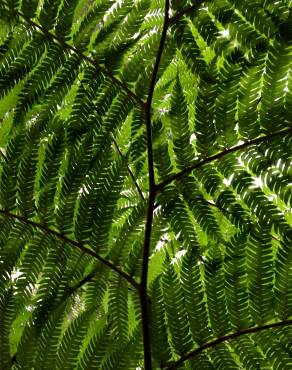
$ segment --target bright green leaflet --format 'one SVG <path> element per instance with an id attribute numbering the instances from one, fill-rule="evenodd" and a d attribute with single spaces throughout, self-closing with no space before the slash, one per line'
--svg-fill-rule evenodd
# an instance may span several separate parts
<path id="1" fill-rule="evenodd" d="M 0 9 L 0 369 L 78 370 L 235 369 L 292 369 L 292 0 L 1 0 Z"/>

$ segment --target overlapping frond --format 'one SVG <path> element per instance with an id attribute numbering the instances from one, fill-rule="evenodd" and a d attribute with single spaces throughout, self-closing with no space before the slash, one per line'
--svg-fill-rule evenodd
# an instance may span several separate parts
<path id="1" fill-rule="evenodd" d="M 241 0 L 94 0 L 1 0 L 0 5 L 0 369 L 146 369 L 287 369 L 291 368 L 292 270 L 291 160 L 292 156 L 292 15 L 291 1 Z"/>

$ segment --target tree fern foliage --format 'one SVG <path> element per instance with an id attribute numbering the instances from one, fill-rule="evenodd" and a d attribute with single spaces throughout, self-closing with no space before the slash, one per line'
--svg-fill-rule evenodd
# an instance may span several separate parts
<path id="1" fill-rule="evenodd" d="M 286 0 L 0 0 L 0 365 L 0 369 L 99 369 L 103 370 L 200 369 L 269 369 L 292 370 L 292 172 L 292 1 Z"/>

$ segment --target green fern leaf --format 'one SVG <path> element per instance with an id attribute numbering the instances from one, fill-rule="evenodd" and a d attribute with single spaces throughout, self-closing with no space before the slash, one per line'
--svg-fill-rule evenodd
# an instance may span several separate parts
<path id="1" fill-rule="evenodd" d="M 291 182 L 292 144 L 291 85 L 292 23 L 291 0 L 274 1 L 262 0 L 97 0 L 1 0 L 0 5 L 0 369 L 98 369 L 102 370 L 239 369 L 290 369 L 292 339 L 291 247 L 292 243 Z"/>

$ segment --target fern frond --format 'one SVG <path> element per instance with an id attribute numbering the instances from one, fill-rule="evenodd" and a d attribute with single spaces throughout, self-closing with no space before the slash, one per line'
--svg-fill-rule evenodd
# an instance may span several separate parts
<path id="1" fill-rule="evenodd" d="M 108 304 L 109 306 L 112 323 L 112 328 L 114 336 L 117 341 L 125 342 L 128 337 L 128 286 L 126 282 L 120 278 L 116 278 L 111 284 L 109 290 L 109 300 Z"/>
<path id="2" fill-rule="evenodd" d="M 75 365 L 84 339 L 87 333 L 89 325 L 90 318 L 94 317 L 92 312 L 86 310 L 71 322 L 69 324 L 60 341 L 57 356 L 57 362 L 56 367 L 61 367 L 63 366 L 69 368 Z"/>
<path id="3" fill-rule="evenodd" d="M 208 340 L 212 334 L 209 326 L 207 309 L 204 294 L 204 287 L 202 283 L 202 276 L 203 272 L 200 268 L 199 262 L 197 261 L 196 254 L 189 250 L 184 257 L 182 263 L 180 275 L 181 276 L 182 288 L 184 293 L 186 310 L 188 314 L 192 336 L 196 343 L 200 344 Z"/>
<path id="4" fill-rule="evenodd" d="M 174 351 L 179 354 L 186 352 L 190 349 L 191 341 L 189 330 L 189 324 L 187 318 L 186 311 L 183 294 L 182 293 L 179 282 L 178 277 L 172 265 L 170 265 L 167 269 L 162 277 L 162 281 L 161 281 L 163 293 L 165 308 L 166 315 L 169 328 L 171 336 L 171 340 L 173 347 Z"/>
<path id="5" fill-rule="evenodd" d="M 11 357 L 10 352 L 9 337 L 12 323 L 15 317 L 15 302 L 13 298 L 13 288 L 11 287 L 4 292 L 1 292 L 0 307 L 1 324 L 0 347 L 0 363 L 2 367 L 11 368 Z"/>
<path id="6" fill-rule="evenodd" d="M 291 1 L 243 0 L 118 0 L 1 0 L 0 5 L 0 368 L 7 369 L 144 369 L 287 369 L 291 367 L 292 280 L 291 269 L 292 220 L 291 173 L 291 52 L 292 28 Z"/>
<path id="7" fill-rule="evenodd" d="M 160 279 L 158 278 L 153 282 L 152 289 L 152 294 L 151 325 L 151 342 L 153 354 L 153 357 L 157 364 L 167 362 L 170 358 L 171 353 L 167 330 L 165 312 L 165 304 L 163 298 L 163 294 Z"/>
<path id="8" fill-rule="evenodd" d="M 207 302 L 208 311 L 212 328 L 217 336 L 221 336 L 229 331 L 230 331 L 231 322 L 227 306 L 227 295 L 224 288 L 224 273 L 223 268 L 222 257 L 220 251 L 213 250 L 213 252 L 204 264 L 205 284 L 206 288 Z"/>

